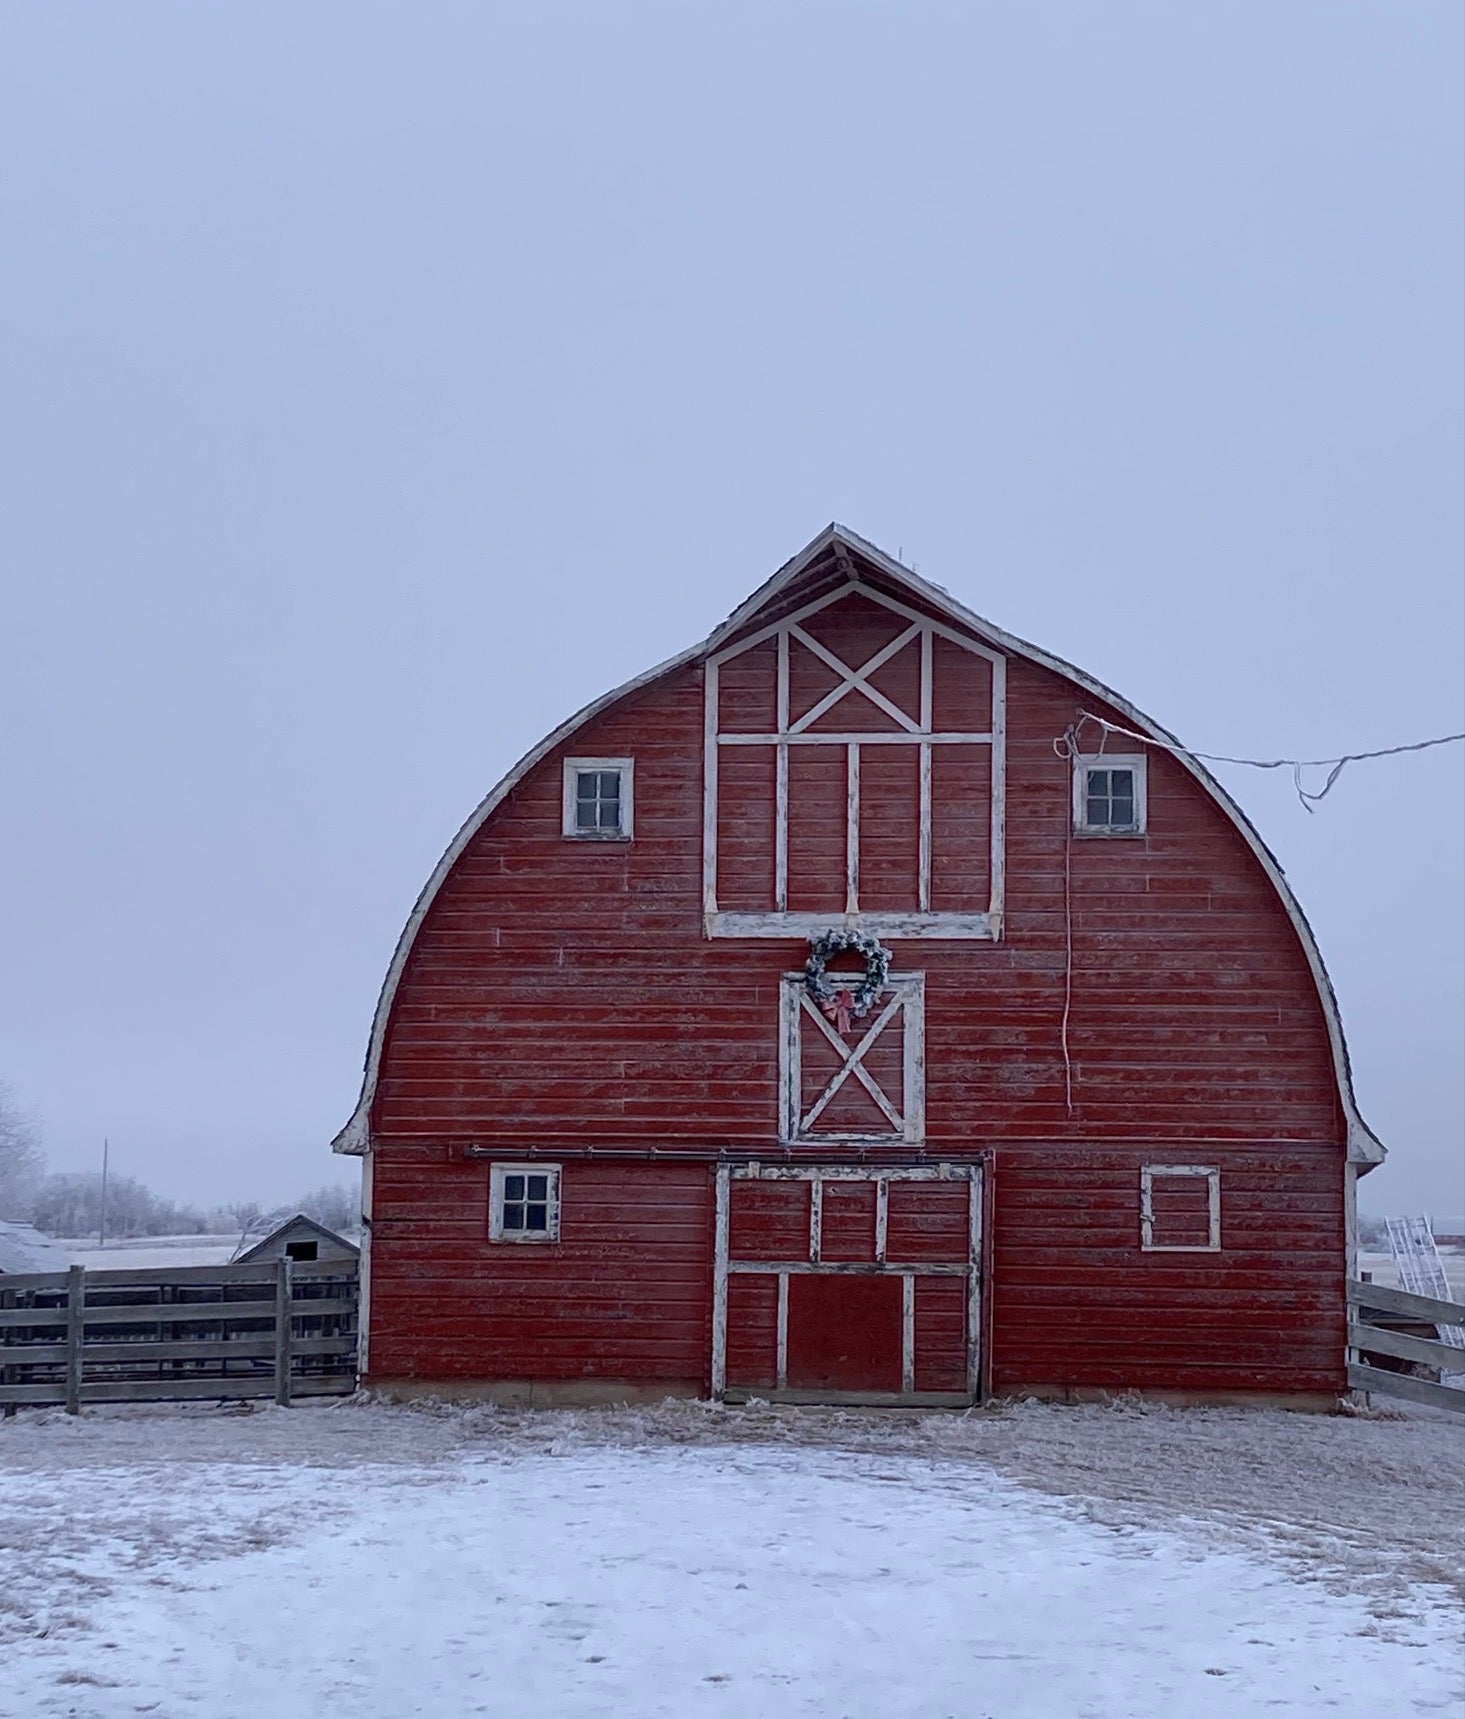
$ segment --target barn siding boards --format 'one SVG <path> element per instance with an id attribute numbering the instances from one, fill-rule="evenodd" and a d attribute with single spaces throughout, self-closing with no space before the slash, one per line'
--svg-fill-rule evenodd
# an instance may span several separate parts
<path id="1" fill-rule="evenodd" d="M 715 1277 L 715 1159 L 995 1162 L 981 1299 L 997 1388 L 1103 1389 L 1130 1354 L 1138 1385 L 1202 1374 L 1228 1388 L 1285 1391 L 1288 1352 L 1307 1391 L 1340 1386 L 1345 1154 L 1371 1150 L 1345 1084 L 1335 1016 L 1303 925 L 1265 856 L 1198 772 L 1158 749 L 1149 756 L 1149 828 L 1140 838 L 1071 837 L 1071 769 L 1053 745 L 1086 711 L 1131 725 L 1145 721 L 1081 676 L 954 613 L 929 589 L 835 542 L 711 640 L 550 738 L 467 828 L 425 893 L 387 980 L 356 1139 L 374 1143 L 372 1377 L 675 1383 L 778 1379 L 779 1293 Z M 897 973 L 924 976 L 924 1117 L 912 1138 L 856 1144 L 884 1120 L 850 1081 L 816 1146 L 781 1141 L 781 980 L 806 960 L 805 926 L 772 917 L 787 909 L 821 930 L 859 912 L 913 916 L 885 937 Z M 582 1237 L 489 1257 L 487 1156 L 563 1161 L 565 1223 L 583 1196 Z M 1221 1169 L 1222 1246 L 1218 1255 L 1140 1253 L 1140 1167 L 1189 1162 Z M 864 1250 L 945 1249 L 951 1218 L 890 1186 L 866 1211 L 831 1193 L 821 1213 L 828 1267 L 862 1267 Z M 560 838 L 562 766 L 566 755 L 634 758 L 637 795 L 634 841 L 588 845 Z M 914 1392 L 944 1392 L 975 1319 L 921 1276 L 910 1292 Z M 892 1097 L 902 1085 L 899 1039 L 873 1050 L 869 1067 Z M 802 1076 L 811 1101 L 838 1060 L 812 1037 Z M 426 1329 L 407 1316 L 445 1296 L 456 1300 L 449 1324 Z M 720 1359 L 712 1353 L 715 1306 L 730 1319 Z M 1067 1067 L 1059 1033 L 1068 996 Z"/>
<path id="2" fill-rule="evenodd" d="M 394 1174 L 390 1148 L 380 1154 L 374 1191 L 372 1380 L 635 1380 L 701 1387 L 707 1372 L 710 1336 L 712 1181 L 709 1167 L 565 1162 L 562 1172 L 560 1242 L 513 1247 L 489 1242 L 487 1162 L 437 1160 L 428 1176 Z M 418 1193 L 426 1179 L 432 1186 L 438 1218 L 420 1219 Z"/>
<path id="3" fill-rule="evenodd" d="M 803 960 L 802 940 L 707 941 L 700 929 L 701 669 L 691 665 L 578 732 L 576 754 L 637 757 L 637 838 L 629 844 L 573 844 L 559 838 L 560 756 L 548 754 L 475 838 L 429 910 L 399 987 L 377 1092 L 376 1132 L 478 1130 L 517 1116 L 527 1138 L 558 1113 L 569 1126 L 636 1140 L 650 1127 L 674 1137 L 715 1143 L 757 1138 L 767 1130 L 776 1077 L 777 971 Z M 1173 760 L 1152 760 L 1150 833 L 1142 839 L 1073 843 L 1073 1002 L 1069 1026 L 1076 1112 L 1067 1114 L 1058 1033 L 1064 975 L 1062 850 L 1070 800 L 1067 769 L 1051 742 L 1075 716 L 1075 694 L 1042 670 L 1013 663 L 1008 676 L 1008 884 L 1003 942 L 895 943 L 897 963 L 928 974 L 928 1130 L 933 1138 L 1046 1137 L 1337 1138 L 1341 1116 L 1322 1011 L 1287 915 L 1224 819 Z M 838 749 L 807 748 L 831 777 L 821 836 L 790 831 L 789 904 L 823 903 L 833 919 L 843 910 L 846 786 Z M 881 838 L 861 843 L 862 881 L 872 864 L 883 899 L 895 898 Z M 744 901 L 773 877 L 749 852 Z M 939 820 L 933 848 L 933 904 L 944 889 Z M 583 1088 L 564 1111 L 553 1085 L 557 1078 Z M 813 854 L 822 852 L 823 894 L 807 881 Z M 704 1117 L 687 1110 L 699 1090 L 711 1101 Z M 918 886 L 914 850 L 906 888 Z"/>

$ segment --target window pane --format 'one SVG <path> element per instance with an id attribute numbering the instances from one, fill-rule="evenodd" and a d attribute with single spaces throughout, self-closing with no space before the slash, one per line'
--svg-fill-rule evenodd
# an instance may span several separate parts
<path id="1" fill-rule="evenodd" d="M 547 1206 L 543 1204 L 531 1204 L 524 1208 L 525 1216 L 522 1227 L 526 1230 L 533 1231 L 545 1231 L 548 1227 L 548 1219 Z"/>
<path id="2" fill-rule="evenodd" d="M 506 1174 L 503 1180 L 503 1196 L 506 1201 L 521 1201 L 525 1194 L 525 1177 L 521 1174 Z"/>
<path id="3" fill-rule="evenodd" d="M 504 1207 L 502 1228 L 506 1231 L 521 1231 L 524 1227 L 524 1207 L 520 1204 L 510 1204 L 506 1203 Z"/>
<path id="4" fill-rule="evenodd" d="M 527 1176 L 527 1197 L 532 1200 L 546 1200 L 548 1196 L 548 1176 L 541 1174 Z"/>
<path id="5" fill-rule="evenodd" d="M 1133 798 L 1133 772 L 1129 769 L 1116 769 L 1110 772 L 1110 781 L 1109 790 L 1110 794 L 1116 797 L 1123 796 Z"/>
<path id="6" fill-rule="evenodd" d="M 620 808 L 618 800 L 607 800 L 601 802 L 599 809 L 599 827 L 603 829 L 620 830 Z"/>
<path id="7" fill-rule="evenodd" d="M 1087 772 L 1087 791 L 1089 795 L 1097 797 L 1106 796 L 1109 792 L 1109 782 L 1110 772 L 1106 769 L 1093 769 Z"/>
<path id="8" fill-rule="evenodd" d="M 1091 795 L 1087 798 L 1085 814 L 1085 825 L 1090 828 L 1107 828 L 1109 823 L 1109 802 L 1107 798 Z"/>
<path id="9" fill-rule="evenodd" d="M 592 800 L 576 800 L 576 830 L 593 830 L 599 827 L 599 809 L 597 801 Z"/>
<path id="10" fill-rule="evenodd" d="M 1131 827 L 1135 824 L 1134 803 L 1130 798 L 1116 796 L 1111 802 L 1111 811 L 1110 820 L 1112 827 L 1121 828 Z"/>
<path id="11" fill-rule="evenodd" d="M 598 779 L 598 796 L 603 799 L 618 799 L 620 790 L 620 771 L 606 771 L 600 773 Z"/>
<path id="12" fill-rule="evenodd" d="M 582 771 L 577 773 L 576 784 L 576 799 L 583 801 L 593 801 L 598 797 L 599 785 L 599 774 L 592 771 Z"/>

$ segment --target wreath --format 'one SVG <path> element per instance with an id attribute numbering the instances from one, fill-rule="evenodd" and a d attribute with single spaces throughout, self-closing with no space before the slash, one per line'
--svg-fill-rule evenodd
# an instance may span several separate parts
<path id="1" fill-rule="evenodd" d="M 836 929 L 810 939 L 811 953 L 804 971 L 805 984 L 810 997 L 827 1017 L 835 1021 L 840 1033 L 847 1032 L 851 1021 L 864 1018 L 887 986 L 891 962 L 890 952 L 874 936 L 851 930 Z M 838 983 L 827 974 L 828 963 L 834 956 L 849 951 L 858 952 L 865 960 L 865 974 L 857 986 Z"/>

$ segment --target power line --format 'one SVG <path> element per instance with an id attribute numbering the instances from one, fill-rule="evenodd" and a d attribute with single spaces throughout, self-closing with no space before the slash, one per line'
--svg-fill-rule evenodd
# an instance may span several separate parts
<path id="1" fill-rule="evenodd" d="M 1065 738 L 1075 753 L 1085 724 L 1092 722 L 1103 730 L 1106 738 L 1112 733 L 1158 749 L 1202 761 L 1265 769 L 1291 768 L 1298 798 L 1308 811 L 1330 791 L 1348 763 L 1423 751 L 1440 746 L 1465 741 L 1465 732 L 1389 747 L 1308 760 L 1285 758 L 1261 759 L 1201 752 L 1173 742 L 1164 741 L 1114 723 L 1086 711 L 1080 713 L 1079 721 Z M 1302 770 L 1315 768 L 1329 770 L 1323 785 L 1317 792 L 1306 789 L 1302 782 Z"/>

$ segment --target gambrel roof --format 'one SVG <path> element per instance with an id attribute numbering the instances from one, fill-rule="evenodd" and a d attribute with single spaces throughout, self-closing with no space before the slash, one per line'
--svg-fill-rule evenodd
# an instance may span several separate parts
<path id="1" fill-rule="evenodd" d="M 861 584 L 861 562 L 876 579 L 1008 657 L 1027 661 L 1065 678 L 1121 714 L 1129 725 L 1167 749 L 1207 792 L 1258 860 L 1296 931 L 1316 986 L 1326 1025 L 1345 1119 L 1349 1160 L 1365 1167 L 1381 1162 L 1386 1150 L 1358 1111 L 1338 1003 L 1311 928 L 1276 859 L 1230 794 L 1172 735 L 1121 696 L 1075 666 L 999 628 L 844 526 L 833 522 L 741 604 L 705 640 L 592 701 L 536 745 L 492 789 L 460 829 L 424 887 L 401 934 L 378 1001 L 369 1042 L 360 1097 L 351 1118 L 332 1143 L 334 1151 L 355 1154 L 368 1152 L 371 1109 L 392 1002 L 416 936 L 436 895 L 464 850 L 498 805 L 536 764 L 609 706 L 666 675 L 720 651 L 767 611 L 774 611 L 782 594 L 822 561 L 828 561 L 854 586 Z"/>

